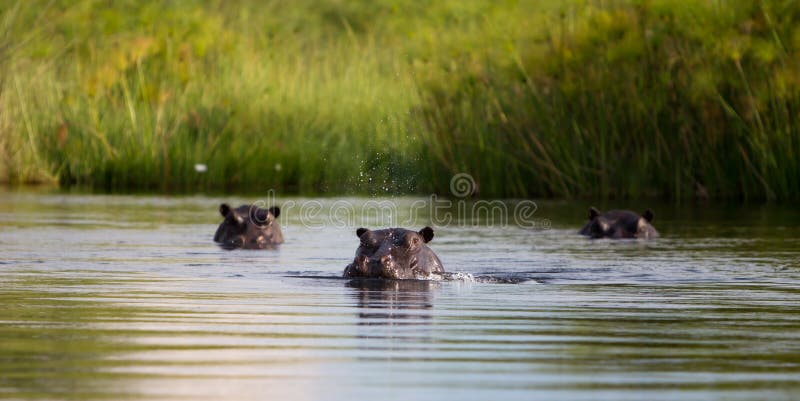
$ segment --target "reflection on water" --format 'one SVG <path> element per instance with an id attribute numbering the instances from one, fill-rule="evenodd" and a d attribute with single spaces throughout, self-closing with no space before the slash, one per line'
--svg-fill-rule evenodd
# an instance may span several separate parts
<path id="1" fill-rule="evenodd" d="M 589 240 L 576 235 L 587 205 L 561 202 L 543 202 L 538 214 L 554 223 L 551 230 L 457 224 L 438 228 L 432 246 L 454 277 L 439 282 L 352 280 L 338 278 L 358 245 L 352 227 L 302 227 L 296 214 L 281 215 L 286 243 L 275 251 L 224 251 L 212 244 L 220 198 L 63 195 L 0 193 L 0 398 L 29 399 L 453 399 L 605 399 L 609 400 L 672 399 L 798 399 L 800 384 L 800 212 L 793 207 L 629 205 L 636 210 L 653 206 L 662 239 L 653 242 Z M 402 207 L 414 200 L 395 199 Z M 319 200 L 324 207 L 337 200 Z"/>
<path id="2" fill-rule="evenodd" d="M 428 312 L 420 314 L 411 312 L 430 310 L 433 306 L 433 296 L 431 291 L 439 286 L 439 282 L 420 280 L 389 280 L 361 278 L 348 281 L 347 286 L 356 290 L 354 295 L 357 301 L 357 306 L 365 310 L 359 313 L 360 325 L 386 325 L 419 324 L 432 318 Z"/>

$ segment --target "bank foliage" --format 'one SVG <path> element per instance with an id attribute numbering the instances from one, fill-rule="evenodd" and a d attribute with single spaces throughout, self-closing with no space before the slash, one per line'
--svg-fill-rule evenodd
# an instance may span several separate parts
<path id="1" fill-rule="evenodd" d="M 0 2 L 0 179 L 12 183 L 55 182 L 111 191 L 277 191 L 296 193 L 448 193 L 451 175 L 464 172 L 474 176 L 480 196 L 627 198 L 631 197 L 797 199 L 800 193 L 800 2 L 783 0 L 493 1 L 336 0 L 252 1 L 46 1 Z M 207 172 L 196 172 L 194 164 L 206 164 Z"/>

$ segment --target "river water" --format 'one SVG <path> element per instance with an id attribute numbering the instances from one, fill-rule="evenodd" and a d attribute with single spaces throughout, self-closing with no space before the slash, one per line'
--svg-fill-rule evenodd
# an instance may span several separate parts
<path id="1" fill-rule="evenodd" d="M 274 203 L 286 206 L 280 218 L 286 241 L 278 250 L 225 251 L 212 244 L 220 202 L 254 202 L 256 197 L 201 197 L 117 196 L 0 191 L 0 399 L 236 399 L 339 400 L 367 399 L 460 400 L 584 400 L 800 399 L 800 211 L 795 206 L 620 204 L 638 210 L 652 206 L 662 238 L 651 242 L 590 240 L 577 235 L 589 203 L 537 201 L 533 223 L 461 214 L 459 203 L 446 210 L 453 219 L 441 219 L 441 209 L 412 212 L 421 199 L 380 198 L 394 208 L 373 214 L 363 211 L 370 199 L 277 198 Z M 339 278 L 357 246 L 356 227 L 377 228 L 405 224 L 416 229 L 432 223 L 437 233 L 430 246 L 459 279 L 446 281 L 351 281 Z"/>

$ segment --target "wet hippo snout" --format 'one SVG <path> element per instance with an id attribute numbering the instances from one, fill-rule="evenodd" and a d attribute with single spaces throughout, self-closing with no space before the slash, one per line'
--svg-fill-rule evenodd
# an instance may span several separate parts
<path id="1" fill-rule="evenodd" d="M 392 273 L 394 265 L 394 260 L 391 254 L 380 255 L 374 256 L 369 259 L 369 271 L 375 276 L 381 276 L 389 278 L 393 277 Z"/>
<path id="2" fill-rule="evenodd" d="M 391 255 L 386 254 L 388 255 L 381 256 L 377 262 L 379 264 L 382 266 L 384 266 L 388 265 L 392 262 L 392 258 Z"/>
<path id="3" fill-rule="evenodd" d="M 357 255 L 353 263 L 347 267 L 346 271 L 346 275 L 352 276 L 363 275 L 367 275 L 370 271 L 371 261 L 367 256 L 363 255 Z"/>

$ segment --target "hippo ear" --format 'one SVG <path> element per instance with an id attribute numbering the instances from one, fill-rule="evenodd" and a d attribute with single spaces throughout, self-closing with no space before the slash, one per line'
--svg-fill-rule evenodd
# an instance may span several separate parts
<path id="1" fill-rule="evenodd" d="M 224 217 L 226 217 L 229 213 L 231 209 L 229 205 L 225 203 L 222 203 L 219 208 L 220 214 Z"/>
<path id="2" fill-rule="evenodd" d="M 654 217 L 654 214 L 652 210 L 650 209 L 646 209 L 642 215 L 648 222 L 652 222 Z"/>
<path id="3" fill-rule="evenodd" d="M 589 220 L 593 220 L 595 218 L 600 215 L 600 212 L 593 206 L 589 208 L 588 215 Z"/>
<path id="4" fill-rule="evenodd" d="M 280 208 L 276 206 L 273 206 L 268 209 L 270 213 L 275 217 L 273 218 L 278 218 L 280 214 Z"/>
<path id="5" fill-rule="evenodd" d="M 365 228 L 358 228 L 356 232 L 357 236 L 357 237 L 361 237 L 364 233 L 368 232 L 369 230 Z"/>
<path id="6" fill-rule="evenodd" d="M 426 227 L 422 229 L 419 231 L 419 235 L 423 238 L 424 242 L 426 243 L 430 242 L 433 238 L 434 236 L 434 232 L 432 228 L 426 226 Z"/>

